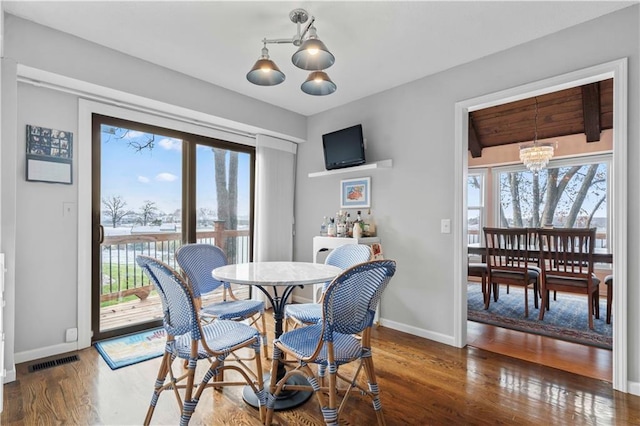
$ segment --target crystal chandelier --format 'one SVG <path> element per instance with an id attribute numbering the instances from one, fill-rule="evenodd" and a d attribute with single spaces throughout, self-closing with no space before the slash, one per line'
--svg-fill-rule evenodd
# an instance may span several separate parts
<path id="1" fill-rule="evenodd" d="M 535 101 L 535 129 L 533 142 L 520 145 L 520 159 L 529 170 L 536 173 L 546 167 L 549 161 L 553 157 L 554 151 L 554 143 L 539 143 L 537 139 L 538 100 L 536 96 Z"/>

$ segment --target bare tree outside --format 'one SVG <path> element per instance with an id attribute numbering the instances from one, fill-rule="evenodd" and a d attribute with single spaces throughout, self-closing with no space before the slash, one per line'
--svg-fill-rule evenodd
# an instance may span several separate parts
<path id="1" fill-rule="evenodd" d="M 529 172 L 506 172 L 500 174 L 500 191 L 501 197 L 500 210 L 501 226 L 526 227 L 554 226 L 559 227 L 592 227 L 595 214 L 606 202 L 607 167 L 606 163 L 572 166 L 546 169 L 536 174 Z"/>
<path id="2" fill-rule="evenodd" d="M 125 209 L 127 204 L 119 194 L 118 196 L 113 196 L 107 197 L 102 199 L 102 203 L 105 209 L 102 214 L 106 217 L 109 218 L 113 228 L 116 228 L 123 218 L 131 213 Z"/>
<path id="3" fill-rule="evenodd" d="M 145 200 L 143 205 L 140 209 L 138 216 L 138 221 L 142 226 L 146 226 L 152 224 L 157 217 L 159 209 L 156 207 L 156 203 L 149 200 Z"/>
<path id="4" fill-rule="evenodd" d="M 151 151 L 154 149 L 156 135 L 148 133 L 143 133 L 124 128 L 113 126 L 108 126 L 102 125 L 102 133 L 109 135 L 105 141 L 106 144 L 112 139 L 123 140 L 127 140 L 127 145 L 135 150 L 136 153 L 147 149 Z M 136 137 L 134 138 L 129 137 L 135 132 Z"/>
<path id="5" fill-rule="evenodd" d="M 214 155 L 215 178 L 216 186 L 217 208 L 217 220 L 224 221 L 226 229 L 233 230 L 237 229 L 238 221 L 237 214 L 238 194 L 237 196 L 238 180 L 238 153 L 220 148 L 212 148 Z M 236 253 L 236 248 L 235 239 L 231 238 L 226 243 L 226 248 L 228 259 L 235 259 Z M 227 160 L 229 163 L 229 172 L 227 175 Z"/>

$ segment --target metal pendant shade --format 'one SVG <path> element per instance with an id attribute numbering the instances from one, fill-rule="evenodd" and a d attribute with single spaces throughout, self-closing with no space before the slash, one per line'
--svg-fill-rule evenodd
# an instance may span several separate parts
<path id="1" fill-rule="evenodd" d="M 331 94 L 335 92 L 337 88 L 336 84 L 332 81 L 326 73 L 322 71 L 316 71 L 311 73 L 310 73 L 308 77 L 305 82 L 301 86 L 301 90 L 306 93 L 310 95 L 318 96 L 322 96 Z"/>
<path id="2" fill-rule="evenodd" d="M 328 49 L 324 43 L 315 36 L 315 28 L 311 27 L 309 37 L 292 56 L 292 63 L 299 68 L 310 71 L 321 70 L 328 68 L 333 65 L 335 61 L 335 57 Z"/>
<path id="3" fill-rule="evenodd" d="M 269 59 L 268 50 L 266 47 L 262 49 L 262 55 L 260 59 L 258 59 L 250 71 L 246 75 L 247 80 L 254 84 L 264 86 L 271 86 L 279 84 L 285 80 L 285 76 L 273 61 Z"/>

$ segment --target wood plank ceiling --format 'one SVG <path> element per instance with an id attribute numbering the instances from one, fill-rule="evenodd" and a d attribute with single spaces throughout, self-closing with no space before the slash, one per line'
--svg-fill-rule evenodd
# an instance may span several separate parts
<path id="1" fill-rule="evenodd" d="M 586 143 L 600 140 L 600 132 L 613 127 L 613 78 L 543 95 L 537 96 L 538 108 L 537 131 L 537 140 L 577 134 L 586 134 Z M 535 98 L 530 98 L 469 113 L 469 150 L 474 158 L 481 157 L 483 148 L 533 141 L 535 132 Z"/>

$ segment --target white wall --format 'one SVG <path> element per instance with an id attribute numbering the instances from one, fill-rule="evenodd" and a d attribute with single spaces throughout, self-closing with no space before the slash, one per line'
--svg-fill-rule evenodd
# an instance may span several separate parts
<path id="1" fill-rule="evenodd" d="M 48 347 L 64 342 L 66 328 L 77 327 L 77 226 L 76 214 L 77 202 L 77 185 L 56 184 L 25 181 L 26 146 L 26 124 L 34 125 L 72 132 L 74 136 L 73 144 L 74 164 L 73 169 L 73 182 L 77 182 L 78 171 L 77 162 L 78 145 L 84 141 L 78 141 L 78 104 L 76 96 L 18 83 L 18 100 L 16 206 L 19 213 L 16 217 L 16 280 L 15 347 L 17 352 L 40 347 Z M 63 202 L 71 202 L 75 206 L 73 215 L 63 216 Z"/>
<path id="2" fill-rule="evenodd" d="M 297 260 L 312 260 L 311 243 L 324 215 L 332 215 L 339 207 L 339 181 L 344 178 L 372 176 L 372 209 L 376 218 L 385 256 L 397 260 L 399 270 L 383 296 L 381 315 L 384 324 L 448 343 L 453 342 L 454 306 L 454 269 L 453 234 L 440 234 L 440 219 L 454 217 L 454 131 L 454 103 L 625 57 L 629 57 L 629 130 L 628 259 L 637 259 L 640 254 L 639 202 L 638 184 L 640 177 L 637 165 L 640 159 L 639 132 L 639 41 L 640 7 L 636 5 L 601 18 L 534 41 L 311 117 L 308 122 L 308 142 L 299 147 L 296 201 L 296 233 L 293 256 Z M 351 175 L 308 178 L 307 173 L 323 170 L 321 134 L 362 122 L 367 142 L 367 161 L 393 159 L 393 168 Z M 640 380 L 640 275 L 637 262 L 630 261 L 628 273 L 628 380 L 637 384 Z"/>
<path id="3" fill-rule="evenodd" d="M 0 169 L 2 173 L 1 215 L 2 251 L 7 253 L 6 297 L 8 306 L 5 311 L 6 343 L 5 367 L 8 371 L 8 380 L 15 379 L 14 363 L 75 349 L 75 345 L 64 343 L 65 329 L 78 327 L 78 233 L 77 217 L 62 217 L 62 202 L 78 203 L 78 149 L 92 142 L 78 138 L 78 96 L 24 83 L 18 83 L 17 64 L 188 109 L 201 116 L 205 115 L 214 123 L 248 132 L 258 132 L 287 139 L 301 141 L 306 137 L 306 117 L 203 82 L 7 14 L 5 22 L 5 56 L 2 60 L 2 121 Z M 25 124 L 31 124 L 74 132 L 74 183 L 70 185 L 37 183 L 25 181 Z"/>

